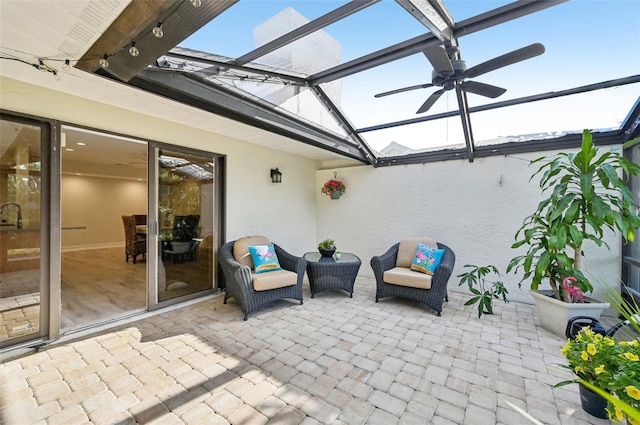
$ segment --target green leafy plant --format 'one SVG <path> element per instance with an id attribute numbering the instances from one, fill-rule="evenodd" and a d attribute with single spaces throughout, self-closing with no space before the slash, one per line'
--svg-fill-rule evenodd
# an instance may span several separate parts
<path id="1" fill-rule="evenodd" d="M 540 165 L 530 179 L 540 175 L 540 188 L 547 197 L 540 202 L 533 214 L 527 217 L 516 234 L 512 248 L 528 247 L 526 253 L 512 258 L 506 272 L 522 270 L 524 274 L 519 284 L 531 278 L 531 290 L 536 289 L 547 278 L 555 298 L 566 301 L 560 283 L 565 277 L 574 276 L 577 280 L 576 285 L 585 292 L 593 291 L 593 287 L 581 271 L 582 248 L 585 241 L 591 241 L 598 246 L 607 245 L 602 240 L 605 230 L 619 231 L 627 241 L 634 241 L 635 232 L 640 226 L 639 207 L 635 202 L 624 178 L 619 173 L 629 176 L 640 173 L 640 166 L 630 161 L 620 154 L 610 151 L 600 153 L 593 143 L 593 136 L 589 130 L 583 130 L 581 150 L 574 153 L 559 153 L 551 157 L 540 157 L 531 163 Z M 624 147 L 637 143 L 640 139 L 635 139 L 626 143 Z"/>
<path id="2" fill-rule="evenodd" d="M 332 239 L 325 239 L 318 244 L 318 248 L 328 250 L 335 249 L 335 241 Z"/>
<path id="3" fill-rule="evenodd" d="M 501 275 L 497 268 L 492 265 L 482 266 L 466 265 L 463 267 L 471 270 L 456 276 L 460 278 L 459 287 L 467 283 L 469 291 L 475 295 L 465 303 L 465 307 L 478 303 L 478 315 L 479 319 L 483 314 L 493 314 L 493 308 L 492 304 L 494 299 L 501 299 L 506 303 L 508 302 L 507 297 L 508 291 L 501 280 L 487 280 L 488 275 L 495 275 L 496 279 L 500 279 Z"/>
<path id="4" fill-rule="evenodd" d="M 162 232 L 158 237 L 159 240 L 164 241 L 169 241 L 173 240 L 173 236 L 172 231 L 165 231 L 167 230 L 163 231 Z"/>
<path id="5" fill-rule="evenodd" d="M 173 208 L 165 207 L 161 205 L 159 207 L 159 213 L 165 218 L 170 218 L 173 214 L 175 211 L 175 209 Z"/>
<path id="6" fill-rule="evenodd" d="M 618 312 L 619 317 L 629 321 L 629 326 L 640 335 L 640 307 L 632 296 L 628 297 L 621 295 L 630 293 L 629 288 L 622 282 L 620 282 L 621 286 L 621 291 L 611 286 L 604 286 L 605 290 L 604 299 Z"/>

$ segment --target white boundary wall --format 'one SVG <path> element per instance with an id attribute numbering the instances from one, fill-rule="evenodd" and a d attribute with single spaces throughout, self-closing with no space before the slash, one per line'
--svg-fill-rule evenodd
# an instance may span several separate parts
<path id="1" fill-rule="evenodd" d="M 372 256 L 381 254 L 402 238 L 412 236 L 431 236 L 452 248 L 456 254 L 456 266 L 448 287 L 452 291 L 465 292 L 467 287 L 459 287 L 457 275 L 463 272 L 465 264 L 485 265 L 492 264 L 505 272 L 508 262 L 521 251 L 511 249 L 515 234 L 522 222 L 536 207 L 541 198 L 537 178 L 529 182 L 530 176 L 538 168 L 528 165 L 530 161 L 540 156 L 556 153 L 552 151 L 547 153 L 520 154 L 508 157 L 502 156 L 475 159 L 473 163 L 463 160 L 374 168 L 366 166 L 318 171 L 316 181 L 317 239 L 334 238 L 339 250 L 357 254 L 363 260 L 359 275 L 373 277 L 370 261 Z M 591 246 L 586 247 L 585 272 L 619 288 L 621 240 L 618 235 L 608 234 L 606 239 L 612 251 Z M 335 173 L 346 184 L 347 192 L 338 201 L 320 193 L 321 185 Z M 516 275 L 509 275 L 504 277 L 510 293 L 509 298 L 514 301 L 532 302 L 527 283 L 519 290 Z"/>

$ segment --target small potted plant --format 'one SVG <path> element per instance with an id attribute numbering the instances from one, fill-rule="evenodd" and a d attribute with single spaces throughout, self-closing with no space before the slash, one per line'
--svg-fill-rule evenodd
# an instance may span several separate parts
<path id="1" fill-rule="evenodd" d="M 326 239 L 324 240 L 318 244 L 318 249 L 320 253 L 323 257 L 332 257 L 336 250 L 335 241 L 332 239 Z"/>
<path id="2" fill-rule="evenodd" d="M 501 299 L 506 303 L 508 302 L 507 297 L 508 291 L 501 280 L 501 274 L 495 266 L 491 265 L 484 266 L 467 265 L 463 266 L 471 270 L 456 276 L 460 278 L 459 286 L 467 284 L 470 292 L 474 295 L 463 305 L 468 306 L 478 303 L 478 315 L 479 319 L 483 314 L 493 314 L 493 308 L 492 303 L 494 299 Z M 493 280 L 489 280 L 487 276 L 492 274 L 495 276 Z"/>
<path id="3" fill-rule="evenodd" d="M 334 179 L 329 180 L 325 182 L 321 189 L 321 193 L 328 195 L 332 199 L 339 199 L 342 194 L 346 192 L 346 187 L 342 181 L 336 179 L 336 174 L 334 174 Z"/>

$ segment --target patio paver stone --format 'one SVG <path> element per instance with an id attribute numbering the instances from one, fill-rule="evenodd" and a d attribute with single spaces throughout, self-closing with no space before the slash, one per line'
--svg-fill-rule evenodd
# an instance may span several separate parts
<path id="1" fill-rule="evenodd" d="M 55 344 L 35 353 L 6 361 L 0 368 L 0 421 L 3 425 L 42 424 L 195 424 L 282 425 L 347 424 L 389 425 L 398 424 L 509 424 L 528 423 L 516 409 L 524 410 L 547 425 L 583 424 L 604 425 L 610 421 L 595 418 L 581 410 L 577 385 L 554 389 L 552 385 L 571 376 L 558 366 L 564 359 L 559 351 L 566 341 L 537 327 L 534 306 L 520 303 L 497 304 L 494 315 L 477 318 L 475 309 L 463 306 L 467 296 L 451 292 L 441 317 L 411 301 L 390 298 L 374 303 L 375 280 L 358 276 L 353 299 L 338 291 L 327 291 L 312 300 L 306 283 L 304 305 L 280 300 L 255 313 L 246 321 L 234 300 L 224 306 L 222 296 L 132 322 L 73 341 Z"/>

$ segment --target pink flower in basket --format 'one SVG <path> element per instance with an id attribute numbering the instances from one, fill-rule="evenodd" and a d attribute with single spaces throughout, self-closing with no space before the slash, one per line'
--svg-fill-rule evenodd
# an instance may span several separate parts
<path id="1" fill-rule="evenodd" d="M 343 193 L 346 192 L 346 188 L 344 184 L 341 180 L 332 179 L 324 183 L 321 189 L 321 193 L 331 196 L 335 192 L 339 192 Z"/>

